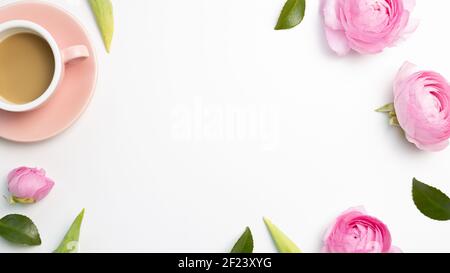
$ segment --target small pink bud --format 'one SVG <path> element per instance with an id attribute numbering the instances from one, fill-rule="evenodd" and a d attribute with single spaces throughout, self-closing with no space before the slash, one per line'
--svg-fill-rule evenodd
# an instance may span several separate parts
<path id="1" fill-rule="evenodd" d="M 50 179 L 46 177 L 46 172 L 42 169 L 31 168 L 23 167 L 15 169 L 10 172 L 7 179 L 8 183 L 8 190 L 12 195 L 11 200 L 14 202 L 26 204 L 36 203 L 46 197 L 54 186 L 54 182 Z"/>

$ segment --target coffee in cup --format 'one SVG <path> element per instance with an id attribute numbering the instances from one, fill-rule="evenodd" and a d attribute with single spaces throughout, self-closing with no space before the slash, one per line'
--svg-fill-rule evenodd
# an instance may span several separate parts
<path id="1" fill-rule="evenodd" d="M 52 50 L 49 44 L 42 38 L 32 33 L 18 33 L 8 37 L 0 42 L 0 98 L 13 104 L 25 104 L 33 101 L 40 97 L 48 88 L 53 78 L 55 69 L 55 62 Z"/>
<path id="2" fill-rule="evenodd" d="M 36 109 L 48 101 L 58 88 L 64 77 L 66 65 L 75 61 L 88 58 L 90 55 L 88 48 L 84 45 L 74 45 L 60 49 L 56 41 L 50 33 L 43 27 L 30 21 L 22 20 L 14 20 L 0 23 L 0 110 L 12 112 L 24 112 Z"/>

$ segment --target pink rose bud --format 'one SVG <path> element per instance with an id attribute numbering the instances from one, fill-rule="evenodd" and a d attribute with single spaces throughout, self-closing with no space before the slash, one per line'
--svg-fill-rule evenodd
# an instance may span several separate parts
<path id="1" fill-rule="evenodd" d="M 394 83 L 394 113 L 400 126 L 404 131 L 408 140 L 422 150 L 429 151 L 441 151 L 449 145 L 450 132 L 450 87 L 447 80 L 441 75 L 432 71 L 421 71 L 413 64 L 406 62 L 402 67 L 398 73 Z"/>
<path id="2" fill-rule="evenodd" d="M 401 250 L 391 245 L 391 235 L 386 225 L 379 220 L 366 214 L 363 208 L 354 208 L 345 212 L 340 216 L 336 220 L 332 227 L 328 231 L 325 237 L 324 242 L 323 252 L 328 253 L 394 253 L 401 252 Z"/>
<path id="3" fill-rule="evenodd" d="M 419 24 L 410 19 L 410 15 L 415 5 L 415 0 L 322 0 L 321 5 L 321 10 L 323 17 L 325 32 L 329 45 L 333 51 L 342 56 L 353 50 L 362 54 L 372 54 L 381 52 L 384 48 L 394 46 L 396 42 L 400 40 L 406 35 L 414 32 Z"/>
<path id="4" fill-rule="evenodd" d="M 11 201 L 19 203 L 28 204 L 34 203 L 39 201 L 46 197 L 54 186 L 54 182 L 50 179 L 46 177 L 45 171 L 42 169 L 29 168 L 25 167 L 20 167 L 10 172 L 7 179 L 9 192 L 12 194 Z"/>

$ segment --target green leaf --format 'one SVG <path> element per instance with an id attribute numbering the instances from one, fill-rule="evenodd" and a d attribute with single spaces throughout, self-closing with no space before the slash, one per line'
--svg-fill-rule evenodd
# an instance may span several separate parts
<path id="1" fill-rule="evenodd" d="M 110 0 L 89 0 L 90 5 L 93 12 L 96 18 L 97 24 L 101 32 L 105 47 L 109 54 L 113 37 L 114 29 L 114 23 L 113 8 L 112 4 Z"/>
<path id="2" fill-rule="evenodd" d="M 271 236 L 275 245 L 280 253 L 301 253 L 301 250 L 277 227 L 268 219 L 264 217 L 264 221 Z"/>
<path id="3" fill-rule="evenodd" d="M 304 17 L 305 13 L 305 6 L 306 8 L 305 0 L 287 0 L 287 1 L 282 10 L 276 26 L 275 30 L 289 29 L 294 27 L 301 23 Z"/>
<path id="4" fill-rule="evenodd" d="M 400 127 L 401 129 L 401 126 L 399 122 L 397 117 L 396 116 L 392 116 L 391 118 L 390 116 L 389 123 L 390 125 L 394 127 Z"/>
<path id="5" fill-rule="evenodd" d="M 375 110 L 377 112 L 381 113 L 385 113 L 389 115 L 389 124 L 392 126 L 401 128 L 400 124 L 395 111 L 395 107 L 394 103 L 389 103 Z"/>
<path id="6" fill-rule="evenodd" d="M 72 224 L 70 228 L 66 234 L 63 240 L 60 244 L 58 248 L 53 252 L 56 253 L 77 253 L 78 251 L 80 232 L 81 226 L 83 219 L 85 210 L 83 209 L 79 215 L 76 218 Z"/>
<path id="7" fill-rule="evenodd" d="M 41 239 L 37 228 L 30 218 L 25 216 L 16 214 L 12 214 L 4 217 L 0 220 L 0 236 L 9 241 L 16 244 L 27 245 L 32 246 L 36 246 L 41 244 Z"/>
<path id="8" fill-rule="evenodd" d="M 389 103 L 375 110 L 376 112 L 385 113 L 389 113 L 394 112 L 395 114 L 395 108 L 394 103 Z"/>
<path id="9" fill-rule="evenodd" d="M 254 247 L 253 243 L 253 239 L 251 231 L 249 227 L 247 227 L 245 231 L 236 243 L 231 251 L 231 253 L 253 253 L 253 249 Z"/>
<path id="10" fill-rule="evenodd" d="M 416 206 L 424 215 L 432 219 L 441 221 L 450 220 L 450 198 L 445 194 L 438 189 L 425 184 L 421 182 L 414 178 L 413 181 L 413 199 Z"/>

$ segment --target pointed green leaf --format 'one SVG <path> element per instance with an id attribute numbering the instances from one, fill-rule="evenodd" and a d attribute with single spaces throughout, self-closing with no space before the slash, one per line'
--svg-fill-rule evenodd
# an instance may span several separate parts
<path id="1" fill-rule="evenodd" d="M 375 110 L 377 112 L 383 113 L 387 113 L 394 112 L 395 114 L 395 110 L 394 103 L 389 103 Z"/>
<path id="2" fill-rule="evenodd" d="M 253 253 L 253 249 L 254 247 L 253 243 L 253 239 L 251 231 L 249 227 L 247 227 L 245 231 L 236 243 L 231 251 L 231 253 Z"/>
<path id="3" fill-rule="evenodd" d="M 413 199 L 416 206 L 424 215 L 432 219 L 441 221 L 450 220 L 450 198 L 445 194 L 438 189 L 425 184 L 421 182 L 414 178 L 413 181 Z"/>
<path id="4" fill-rule="evenodd" d="M 93 12 L 96 18 L 96 21 L 102 35 L 103 40 L 107 51 L 109 53 L 113 37 L 114 29 L 114 23 L 113 8 L 112 4 L 110 0 L 89 0 L 90 5 Z"/>
<path id="5" fill-rule="evenodd" d="M 289 29 L 294 27 L 301 23 L 304 17 L 305 13 L 305 0 L 287 0 L 283 8 L 278 20 L 277 24 L 275 28 L 277 30 Z"/>
<path id="6" fill-rule="evenodd" d="M 16 244 L 27 245 L 32 246 L 36 246 L 41 244 L 40 236 L 37 228 L 30 218 L 25 216 L 16 214 L 11 214 L 13 215 L 8 215 L 0 219 L 0 236 L 9 241 Z"/>
<path id="7" fill-rule="evenodd" d="M 275 245 L 280 253 L 301 253 L 301 250 L 277 227 L 268 219 L 264 217 L 264 221 L 271 236 Z"/>
<path id="8" fill-rule="evenodd" d="M 63 240 L 60 244 L 58 248 L 53 252 L 56 253 L 77 253 L 78 251 L 81 225 L 83 220 L 85 210 L 83 209 L 79 215 L 76 218 L 72 224 L 70 228 L 66 234 Z"/>

